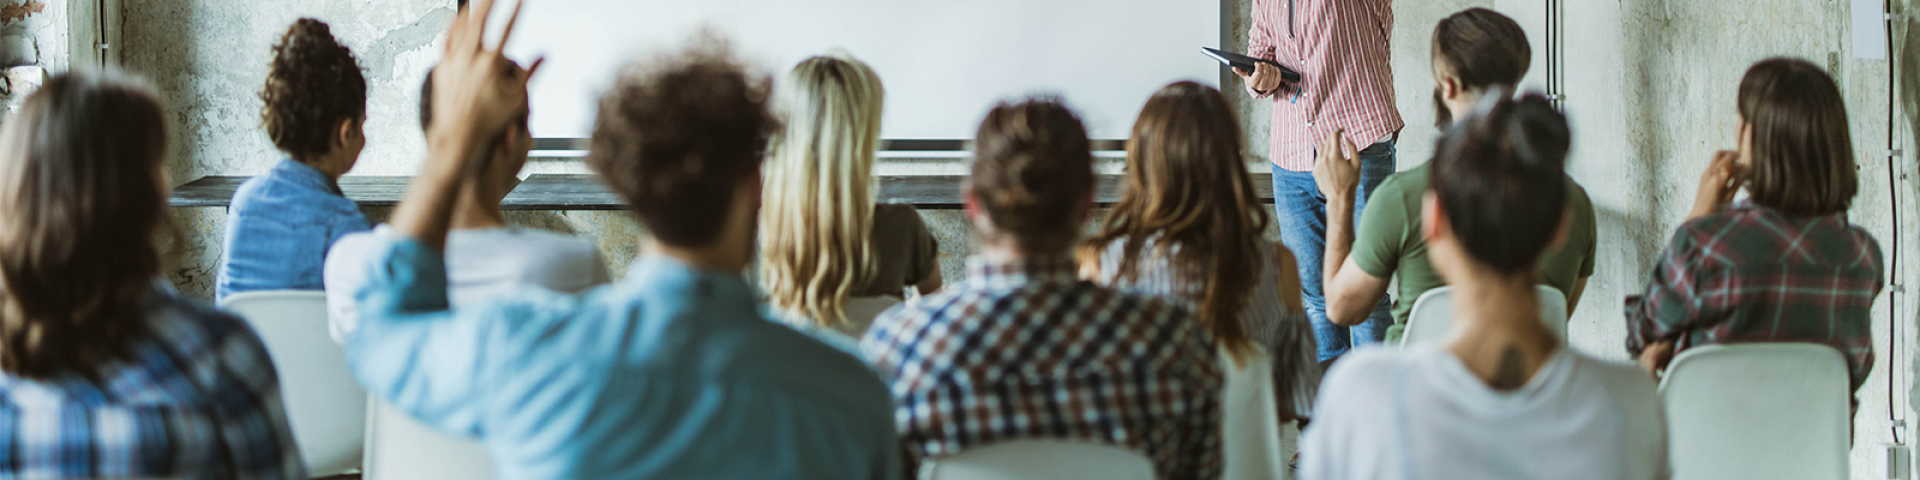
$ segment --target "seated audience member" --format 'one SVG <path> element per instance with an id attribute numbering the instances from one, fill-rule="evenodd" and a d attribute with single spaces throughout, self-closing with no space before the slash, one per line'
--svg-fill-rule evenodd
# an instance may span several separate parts
<path id="1" fill-rule="evenodd" d="M 327 24 L 305 17 L 293 23 L 274 48 L 274 57 L 262 95 L 265 128 L 274 145 L 290 157 L 275 164 L 266 174 L 249 179 L 238 188 L 230 205 L 225 241 L 225 253 L 215 288 L 220 300 L 236 293 L 265 290 L 320 290 L 323 286 L 323 262 L 330 246 L 342 236 L 369 228 L 366 220 L 354 202 L 344 197 L 336 181 L 353 167 L 365 144 L 366 82 L 353 54 L 333 37 Z"/>
<path id="2" fill-rule="evenodd" d="M 1401 350 L 1362 350 L 1334 365 L 1321 388 L 1316 418 L 1302 438 L 1302 479 L 1592 479 L 1625 480 L 1664 478 L 1667 465 L 1663 415 L 1653 380 L 1629 365 L 1604 362 L 1573 351 L 1541 322 L 1535 288 L 1538 263 L 1570 230 L 1563 167 L 1570 139 L 1565 119 L 1540 95 L 1508 100 L 1504 95 L 1485 99 L 1441 140 L 1431 166 L 1421 228 L 1433 264 L 1456 293 L 1448 341 Z M 1350 190 L 1357 181 L 1360 160 L 1329 139 L 1315 168 L 1324 191 Z"/>
<path id="3" fill-rule="evenodd" d="M 371 394 L 439 430 L 476 438 L 494 458 L 499 478 L 897 479 L 900 457 L 885 386 L 861 360 L 762 316 L 755 289 L 742 277 L 753 251 L 765 138 L 778 127 L 766 105 L 767 80 L 754 78 L 714 39 L 682 53 L 639 62 L 620 71 L 600 101 L 587 163 L 628 203 L 654 240 L 620 283 L 574 295 L 529 288 L 476 304 L 449 308 L 443 250 L 455 203 L 475 167 L 526 107 L 526 82 L 538 65 L 508 78 L 498 73 L 512 66 L 496 49 L 482 48 L 484 21 L 493 2 L 484 1 L 457 16 L 435 74 L 428 160 L 393 215 L 391 227 L 368 246 L 369 276 L 357 295 L 360 323 L 346 345 L 349 366 Z"/>
<path id="4" fill-rule="evenodd" d="M 1183 308 L 1150 296 L 1133 295 L 1077 279 L 1072 253 L 1092 206 L 1095 183 L 1090 145 L 1081 119 L 1056 100 L 1036 99 L 994 107 L 979 128 L 963 199 L 981 252 L 968 261 L 968 279 L 883 314 L 865 336 L 860 349 L 891 383 L 899 429 L 909 453 L 917 459 L 955 455 L 990 443 L 1027 439 L 1047 439 L 1103 443 L 1140 452 L 1154 463 L 1159 479 L 1215 479 L 1221 474 L 1219 397 L 1223 381 L 1213 339 Z"/>
<path id="5" fill-rule="evenodd" d="M 1388 331 L 1389 342 L 1399 340 L 1417 299 L 1427 291 L 1447 285 L 1430 260 L 1430 250 L 1423 235 L 1420 211 L 1431 173 L 1430 163 L 1392 176 L 1375 189 L 1355 232 L 1344 224 L 1330 225 L 1324 269 L 1329 319 L 1340 325 L 1362 323 L 1387 291 L 1390 279 L 1399 276 L 1394 312 L 1395 326 Z M 1451 15 L 1437 24 L 1433 36 L 1432 66 L 1437 85 L 1434 94 L 1438 125 L 1444 129 L 1455 118 L 1466 116 L 1484 95 L 1508 95 L 1527 72 L 1532 55 L 1524 30 L 1510 18 L 1488 9 L 1474 8 Z M 1584 188 L 1563 173 L 1572 228 L 1564 244 L 1546 254 L 1539 263 L 1536 280 L 1565 294 L 1569 316 L 1573 312 L 1595 267 L 1597 232 L 1594 208 Z M 1350 210 L 1355 203 L 1355 191 L 1350 189 L 1329 194 L 1329 207 Z"/>
<path id="6" fill-rule="evenodd" d="M 476 304 L 531 286 L 567 294 L 610 282 L 609 273 L 596 245 L 588 239 L 507 226 L 500 203 L 518 182 L 517 174 L 526 163 L 532 140 L 528 129 L 526 112 L 520 112 L 495 143 L 487 146 L 476 180 L 464 185 L 455 200 L 445 252 L 450 305 L 459 306 Z M 330 251 L 324 267 L 330 332 L 336 342 L 344 342 L 357 323 L 354 295 L 366 281 L 369 251 L 389 227 L 383 225 L 375 232 L 354 233 L 340 239 Z M 421 89 L 420 120 L 423 131 L 432 128 L 432 81 L 430 76 Z"/>
<path id="7" fill-rule="evenodd" d="M 760 217 L 760 281 L 773 307 L 796 324 L 838 331 L 857 340 L 872 320 L 847 317 L 848 301 L 855 297 L 903 297 L 904 288 L 913 287 L 924 295 L 941 287 L 937 243 L 912 205 L 876 204 L 872 170 L 879 141 L 884 91 L 879 79 L 867 65 L 851 57 L 814 57 L 797 65 L 774 93 L 775 110 L 785 120 L 785 130 L 773 139 L 773 152 L 766 168 L 765 196 L 770 199 Z"/>
<path id="8" fill-rule="evenodd" d="M 1673 356 L 1691 347 L 1719 343 L 1764 342 L 1807 342 L 1831 345 L 1847 358 L 1855 391 L 1864 383 L 1873 366 L 1871 309 L 1884 284 L 1883 250 L 1867 230 L 1849 223 L 1847 214 L 1858 187 L 1845 103 L 1834 81 L 1821 68 L 1804 60 L 1777 58 L 1759 62 L 1748 70 L 1738 90 L 1739 150 L 1718 152 L 1703 177 L 1690 219 L 1680 226 L 1650 277 L 1644 294 L 1626 298 L 1627 349 L 1647 369 L 1658 374 Z M 1743 187 L 1749 198 L 1728 205 Z"/>
<path id="9" fill-rule="evenodd" d="M 1149 99 L 1135 123 L 1128 150 L 1125 189 L 1119 202 L 1108 212 L 1101 230 L 1082 247 L 1082 269 L 1100 282 L 1130 293 L 1163 296 L 1188 308 L 1238 366 L 1257 344 L 1265 347 L 1274 367 L 1280 409 L 1291 418 L 1307 418 L 1320 373 L 1311 325 L 1305 315 L 1292 254 L 1262 236 L 1272 221 L 1267 208 L 1259 208 L 1245 156 L 1241 130 L 1230 105 L 1219 91 L 1197 83 L 1181 82 L 1166 86 Z"/>
<path id="10" fill-rule="evenodd" d="M 56 76 L 28 98 L 0 131 L 0 383 L 7 407 L 0 410 L 0 478 L 181 478 L 306 479 L 306 474 L 284 413 L 279 380 L 263 343 L 242 320 L 180 296 L 164 283 L 162 244 L 179 237 L 168 211 L 164 163 L 168 149 L 167 116 L 150 86 L 117 73 L 80 71 Z"/>

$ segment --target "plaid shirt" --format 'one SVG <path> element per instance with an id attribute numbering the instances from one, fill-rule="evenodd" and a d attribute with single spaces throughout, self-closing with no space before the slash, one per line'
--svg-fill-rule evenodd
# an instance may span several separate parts
<path id="1" fill-rule="evenodd" d="M 1863 229 L 1847 223 L 1842 215 L 1800 218 L 1785 216 L 1771 209 L 1743 202 L 1723 213 L 1688 222 L 1680 228 L 1651 277 L 1645 295 L 1627 297 L 1625 304 L 1629 333 L 1626 347 L 1635 357 L 1652 341 L 1676 341 L 1675 354 L 1697 345 L 1749 342 L 1808 342 L 1832 345 L 1849 360 L 1853 388 L 1857 390 L 1865 381 L 1873 365 L 1870 311 L 1884 283 L 1883 253 L 1877 241 Z"/>
<path id="2" fill-rule="evenodd" d="M 1211 337 L 1181 308 L 1150 297 L 1130 295 L 1075 279 L 1075 261 L 1061 254 L 1001 265 L 971 258 L 968 281 L 882 314 L 860 345 L 863 352 L 887 378 L 896 404 L 895 418 L 909 450 L 920 456 L 952 455 L 976 446 L 1019 439 L 1056 439 L 1117 445 L 1144 453 L 1156 466 L 1158 479 L 1216 479 L 1221 473 L 1219 394 L 1224 383 Z"/>
<path id="3" fill-rule="evenodd" d="M 156 294 L 148 307 L 147 335 L 134 341 L 129 360 L 110 362 L 86 373 L 77 372 L 42 381 L 0 375 L 0 478 L 92 478 L 303 479 L 307 477 L 283 410 L 277 376 L 264 346 L 245 323 L 229 315 L 177 298 L 171 293 Z"/>

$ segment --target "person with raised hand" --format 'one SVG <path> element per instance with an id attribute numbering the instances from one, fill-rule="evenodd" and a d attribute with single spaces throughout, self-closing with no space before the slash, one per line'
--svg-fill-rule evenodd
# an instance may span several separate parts
<path id="1" fill-rule="evenodd" d="M 1322 385 L 1314 423 L 1303 433 L 1300 477 L 1307 480 L 1520 479 L 1648 480 L 1667 477 L 1667 450 L 1662 409 L 1653 381 L 1627 364 L 1602 361 L 1573 350 L 1541 321 L 1535 271 L 1544 254 L 1564 242 L 1570 228 L 1563 168 L 1571 137 L 1565 119 L 1539 94 L 1513 100 L 1500 95 L 1483 98 L 1476 109 L 1453 126 L 1438 145 L 1421 211 L 1421 230 L 1434 265 L 1455 291 L 1452 325 L 1445 341 L 1394 349 L 1362 349 L 1334 365 Z M 1319 181 L 1326 190 L 1350 189 L 1358 180 L 1359 161 L 1350 146 L 1324 161 Z"/>
<path id="2" fill-rule="evenodd" d="M 779 125 L 767 108 L 767 80 L 752 77 L 718 40 L 622 68 L 602 99 L 586 162 L 624 199 L 655 239 L 621 282 L 574 295 L 531 288 L 476 305 L 448 306 L 443 250 L 454 202 L 490 146 L 526 106 L 526 83 L 540 64 L 502 76 L 511 63 L 481 37 L 492 0 L 479 0 L 458 15 L 447 39 L 447 52 L 434 73 L 428 162 L 395 212 L 389 232 L 370 249 L 367 283 L 356 294 L 361 325 L 347 337 L 348 365 L 371 394 L 441 431 L 476 438 L 492 456 L 502 478 L 898 479 L 900 458 L 887 391 L 873 371 L 857 358 L 762 316 L 756 290 L 742 276 L 752 254 L 765 138 Z M 509 20 L 500 42 L 510 40 L 515 21 Z"/>

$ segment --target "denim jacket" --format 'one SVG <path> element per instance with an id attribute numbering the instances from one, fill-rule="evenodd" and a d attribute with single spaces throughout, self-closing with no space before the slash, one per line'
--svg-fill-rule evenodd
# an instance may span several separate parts
<path id="1" fill-rule="evenodd" d="M 322 290 L 324 257 L 334 242 L 348 234 L 369 229 L 369 224 L 354 202 L 344 197 L 336 182 L 315 168 L 289 159 L 280 161 L 266 174 L 249 179 L 237 189 L 229 209 L 223 262 L 217 278 L 216 295 L 220 301 L 235 293 L 268 290 Z"/>

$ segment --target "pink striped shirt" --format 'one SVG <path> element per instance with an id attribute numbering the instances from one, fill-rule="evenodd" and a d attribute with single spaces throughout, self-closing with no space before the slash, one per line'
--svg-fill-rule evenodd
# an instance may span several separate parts
<path id="1" fill-rule="evenodd" d="M 1256 98 L 1272 98 L 1274 102 L 1270 140 L 1270 159 L 1281 168 L 1292 171 L 1309 171 L 1313 167 L 1313 150 L 1335 128 L 1345 128 L 1347 137 L 1362 149 L 1404 127 L 1395 102 L 1389 43 L 1394 19 L 1390 0 L 1254 0 L 1248 55 L 1272 60 L 1302 73 L 1299 89 L 1264 93 L 1252 92 Z"/>

